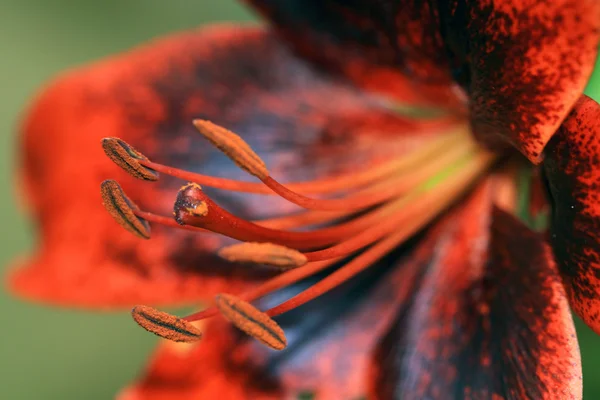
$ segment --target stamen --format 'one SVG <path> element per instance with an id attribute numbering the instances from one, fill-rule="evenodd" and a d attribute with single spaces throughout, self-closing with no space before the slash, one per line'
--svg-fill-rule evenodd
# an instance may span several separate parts
<path id="1" fill-rule="evenodd" d="M 258 178 L 268 187 L 276 193 L 287 200 L 302 207 L 309 209 L 322 210 L 330 210 L 335 211 L 341 208 L 357 210 L 378 204 L 396 193 L 384 193 L 377 196 L 370 195 L 352 199 L 350 202 L 348 198 L 342 199 L 313 199 L 300 194 L 292 190 L 288 187 L 280 183 L 271 177 L 266 169 L 266 166 L 257 173 L 251 171 L 258 170 L 254 165 L 255 162 L 264 167 L 264 162 L 251 149 L 249 145 L 238 136 L 224 128 L 207 121 L 197 120 L 194 123 L 198 130 L 236 163 L 240 167 Z M 472 144 L 472 142 L 462 140 L 462 143 Z M 251 164 L 246 165 L 247 161 Z"/>
<path id="2" fill-rule="evenodd" d="M 407 236 L 407 232 L 414 230 L 415 224 L 409 229 L 397 233 L 386 238 L 345 265 L 309 288 L 279 305 L 268 310 L 264 313 L 270 316 L 277 316 L 296 308 L 318 297 L 345 282 L 368 268 L 379 259 L 383 257 L 403 242 Z"/>
<path id="3" fill-rule="evenodd" d="M 296 268 L 306 264 L 308 258 L 298 251 L 282 246 L 270 243 L 257 243 L 248 242 L 225 247 L 218 252 L 219 256 L 231 262 L 241 262 L 270 265 L 286 269 Z"/>
<path id="4" fill-rule="evenodd" d="M 239 298 L 247 302 L 254 301 L 268 294 L 280 289 L 291 285 L 320 272 L 340 261 L 339 259 L 332 259 L 321 262 L 312 262 L 301 268 L 293 269 L 276 276 L 268 280 L 262 284 L 240 295 Z M 201 311 L 194 313 L 183 318 L 189 322 L 201 320 L 217 315 L 218 311 L 215 307 L 209 307 Z"/>
<path id="5" fill-rule="evenodd" d="M 310 211 L 253 222 L 239 218 L 222 208 L 206 195 L 198 183 L 189 183 L 179 190 L 174 208 L 174 219 L 142 211 L 128 199 L 115 181 L 105 181 L 102 185 L 103 202 L 108 211 L 122 226 L 141 237 L 149 237 L 149 221 L 193 231 L 214 232 L 245 242 L 222 248 L 218 254 L 228 261 L 271 265 L 281 268 L 284 272 L 237 297 L 227 294 L 217 295 L 214 306 L 183 318 L 179 318 L 142 305 L 133 309 L 133 318 L 144 328 L 160 336 L 179 341 L 194 341 L 200 338 L 200 331 L 188 323 L 213 316 L 218 312 L 240 329 L 272 348 L 280 350 L 288 345 L 283 330 L 270 317 L 289 311 L 325 293 L 360 273 L 427 225 L 462 195 L 493 162 L 494 156 L 478 148 L 465 127 L 456 132 L 439 137 L 422 147 L 404 156 L 367 169 L 312 181 L 283 184 L 271 177 L 266 165 L 244 140 L 234 133 L 209 121 L 197 120 L 193 122 L 198 131 L 244 170 L 260 179 L 262 183 L 246 182 L 197 174 L 154 163 L 120 139 L 108 138 L 102 141 L 105 151 L 112 160 L 135 177 L 155 181 L 159 173 L 199 182 L 216 188 L 263 194 L 275 194 Z M 349 256 L 355 256 L 352 260 L 311 287 L 270 310 L 262 313 L 249 302 L 322 271 Z M 332 195 L 339 192 L 336 198 L 311 199 L 300 192 Z M 307 231 L 283 230 L 325 223 L 323 228 Z"/>
<path id="6" fill-rule="evenodd" d="M 409 153 L 400 158 L 396 157 L 391 160 L 366 169 L 331 177 L 304 182 L 289 183 L 284 186 L 270 180 L 270 185 L 279 187 L 274 190 L 263 183 L 247 182 L 198 174 L 152 162 L 145 156 L 121 139 L 115 138 L 103 138 L 103 144 L 106 154 L 119 166 L 136 178 L 148 180 L 158 180 L 158 172 L 197 183 L 226 190 L 272 195 L 279 194 L 306 208 L 333 210 L 346 207 L 351 209 L 356 208 L 369 206 L 360 204 L 367 199 L 372 205 L 401 192 L 402 187 L 392 192 L 388 189 L 387 194 L 374 190 L 377 194 L 374 198 L 372 193 L 358 198 L 353 198 L 353 202 L 348 202 L 349 199 L 317 200 L 293 193 L 298 191 L 306 193 L 323 194 L 355 189 L 371 183 L 375 183 L 384 178 L 393 174 L 398 183 L 409 179 L 415 179 L 414 168 L 423 165 L 422 161 L 432 158 L 437 161 L 436 155 L 447 156 L 447 150 L 468 142 L 464 139 L 468 134 L 464 127 L 460 127 L 457 131 L 437 137 L 424 144 L 417 150 Z M 204 129 L 217 126 L 213 124 L 206 123 Z M 242 141 L 237 135 L 230 133 L 236 137 L 236 141 Z M 258 157 L 252 151 L 252 158 Z M 244 143 L 245 147 L 249 149 L 248 145 Z"/>
<path id="7" fill-rule="evenodd" d="M 465 133 L 463 128 L 458 131 L 448 134 L 441 135 L 424 144 L 419 149 L 399 158 L 395 157 L 390 160 L 364 170 L 360 170 L 335 176 L 323 178 L 305 182 L 293 182 L 285 185 L 290 189 L 304 193 L 321 194 L 332 193 L 357 188 L 379 180 L 393 174 L 397 176 L 402 172 L 410 174 L 415 166 L 419 166 L 423 161 L 434 157 L 437 153 L 444 152 L 459 142 L 465 142 Z M 205 175 L 191 172 L 159 164 L 146 159 L 138 161 L 144 166 L 164 174 L 188 181 L 196 182 L 202 185 L 231 191 L 275 195 L 276 193 L 262 183 L 249 182 Z"/>
<path id="8" fill-rule="evenodd" d="M 217 177 L 195 173 L 180 169 L 163 165 L 158 163 L 148 160 L 146 161 L 140 161 L 140 164 L 157 171 L 163 174 L 178 178 L 187 181 L 191 181 L 205 186 L 217 188 L 224 190 L 248 193 L 275 195 L 275 193 L 270 189 L 261 183 L 241 181 L 232 179 Z"/>
<path id="9" fill-rule="evenodd" d="M 136 323 L 146 330 L 156 335 L 169 340 L 177 342 L 185 342 L 190 343 L 199 341 L 202 335 L 201 331 L 187 321 L 167 313 L 155 309 L 151 307 L 141 305 L 133 308 L 132 312 L 132 316 Z"/>
<path id="10" fill-rule="evenodd" d="M 429 162 L 413 170 L 410 174 L 393 176 L 361 192 L 345 197 L 337 199 L 315 199 L 307 197 L 292 190 L 270 177 L 266 177 L 262 182 L 282 197 L 291 202 L 307 209 L 332 211 L 341 210 L 357 211 L 380 204 L 392 198 L 400 196 L 431 175 L 436 173 L 444 166 L 453 163 L 459 158 L 473 151 L 475 144 L 471 142 L 463 142 L 453 147 Z"/>
<path id="11" fill-rule="evenodd" d="M 287 340 L 283 331 L 276 322 L 250 304 L 234 296 L 227 294 L 219 294 L 215 299 L 216 305 L 223 316 L 241 330 L 268 346 L 276 350 L 283 350 L 287 345 Z"/>
<path id="12" fill-rule="evenodd" d="M 184 226 L 189 225 L 203 228 L 241 241 L 264 242 L 269 242 L 297 249 L 306 249 L 327 246 L 345 239 L 371 226 L 388 225 L 392 224 L 404 215 L 410 215 L 412 210 L 403 208 L 418 195 L 424 193 L 419 185 L 439 172 L 448 169 L 465 155 L 466 150 L 449 150 L 446 156 L 440 158 L 412 176 L 404 183 L 414 188 L 403 197 L 389 196 L 397 199 L 362 216 L 343 224 L 310 232 L 298 232 L 279 230 L 256 224 L 237 217 L 217 205 L 199 187 L 184 187 L 178 194 L 174 210 L 176 220 Z M 208 216 L 199 217 L 188 212 L 187 205 L 199 202 L 206 204 L 210 211 Z M 402 182 L 398 182 L 396 186 L 391 186 L 392 193 L 399 188 L 403 188 Z M 367 203 L 377 197 L 376 194 L 366 199 Z M 381 188 L 381 193 L 390 194 L 385 188 Z M 352 215 L 347 212 L 346 216 Z"/>
<path id="13" fill-rule="evenodd" d="M 139 210 L 138 206 L 129 199 L 116 181 L 112 180 L 106 180 L 101 183 L 101 194 L 104 207 L 115 220 L 118 223 L 128 231 L 141 238 L 146 239 L 150 239 L 150 226 L 148 222 L 136 215 L 136 211 Z"/>
<path id="14" fill-rule="evenodd" d="M 209 121 L 201 120 L 194 120 L 193 123 L 199 132 L 224 153 L 238 165 L 238 166 L 257 178 L 262 179 L 269 175 L 266 165 L 262 160 L 241 137 L 230 131 Z"/>
<path id="15" fill-rule="evenodd" d="M 311 288 L 268 312 L 269 315 L 278 315 L 307 302 L 328 291 L 359 273 L 426 225 L 454 201 L 487 169 L 494 159 L 490 154 L 481 152 L 460 165 L 444 171 L 439 175 L 422 184 L 421 190 L 430 191 L 435 190 L 433 198 L 440 196 L 437 200 L 424 203 L 422 198 L 417 198 L 413 201 L 405 204 L 425 204 L 419 210 L 411 209 L 406 213 L 413 218 L 398 219 L 399 215 L 389 218 L 392 231 L 384 230 L 389 235 L 340 269 Z M 246 301 L 254 301 L 274 291 L 295 283 L 310 276 L 320 272 L 338 262 L 341 258 L 331 258 L 324 261 L 310 262 L 304 267 L 289 271 L 271 279 L 256 288 L 239 296 Z M 342 244 L 336 251 L 335 247 L 329 248 L 340 254 L 349 254 L 354 250 L 358 250 L 362 246 L 356 245 L 361 240 L 366 245 L 372 244 L 380 240 L 382 236 L 374 234 L 380 228 L 376 227 Z M 211 317 L 216 314 L 216 308 L 211 307 L 185 317 L 186 321 L 196 321 Z M 310 259 L 310 252 L 306 256 Z M 453 179 L 448 180 L 448 176 Z"/>
<path id="16" fill-rule="evenodd" d="M 321 271 L 337 262 L 343 256 L 348 255 L 378 241 L 383 237 L 385 238 L 347 264 L 312 287 L 266 313 L 271 316 L 279 315 L 305 303 L 321 295 L 358 274 L 422 228 L 457 196 L 442 196 L 442 200 L 436 204 L 420 201 L 412 203 L 419 205 L 418 209 L 407 209 L 403 219 L 399 215 L 389 218 L 391 222 L 382 227 L 376 226 L 339 245 L 317 252 L 304 254 L 310 263 L 305 267 L 294 270 L 276 277 L 255 289 L 241 296 L 245 300 L 252 301 Z M 215 314 L 215 310 L 210 308 L 183 318 L 189 321 L 195 321 L 210 317 Z M 468 178 L 475 178 L 471 175 L 465 178 L 463 182 L 470 182 Z M 392 229 L 397 231 L 390 235 Z M 405 218 L 412 215 L 415 218 Z"/>
<path id="17" fill-rule="evenodd" d="M 489 164 L 492 159 L 488 154 L 482 154 L 473 158 L 449 179 L 445 180 L 435 187 L 435 191 L 431 190 L 431 181 L 426 181 L 413 192 L 411 198 L 405 198 L 398 200 L 406 204 L 399 211 L 381 223 L 374 226 L 347 240 L 329 248 L 305 254 L 309 261 L 318 261 L 345 256 L 371 244 L 396 230 L 402 230 L 408 221 L 419 221 L 420 227 L 436 216 L 464 191 Z M 442 172 L 448 175 L 448 170 Z M 408 232 L 409 236 L 415 232 Z"/>
<path id="18" fill-rule="evenodd" d="M 463 173 L 461 179 L 456 182 L 453 193 L 442 196 L 442 200 L 434 207 L 430 208 L 427 212 L 412 220 L 407 225 L 398 225 L 398 230 L 369 249 L 344 266 L 306 290 L 283 303 L 265 312 L 268 316 L 276 316 L 298 307 L 318 297 L 345 282 L 367 268 L 424 226 L 455 200 L 459 194 L 469 187 L 476 177 L 482 173 L 494 159 L 488 153 L 474 159 L 469 168 L 461 169 Z"/>
<path id="19" fill-rule="evenodd" d="M 315 224 L 330 222 L 340 217 L 349 216 L 349 212 L 328 212 L 308 211 L 294 215 L 254 221 L 254 222 L 262 227 L 298 228 Z M 156 223 L 165 226 L 200 233 L 214 233 L 214 232 L 203 228 L 190 225 L 181 225 L 172 218 L 137 209 L 131 209 L 135 215 L 144 223 Z M 367 225 L 380 213 L 373 213 L 367 216 L 353 220 L 351 222 L 324 229 L 311 233 L 307 232 L 301 234 L 306 237 L 311 235 L 320 237 L 329 232 L 333 235 L 336 232 L 340 232 L 348 227 L 348 232 L 356 231 L 355 230 Z M 199 202 L 195 204 L 198 211 L 189 206 L 187 212 L 193 211 L 198 216 L 208 212 L 208 208 Z M 199 186 L 192 185 L 193 189 Z"/>
<path id="20" fill-rule="evenodd" d="M 105 153 L 113 162 L 135 178 L 150 181 L 156 181 L 159 177 L 157 172 L 147 167 L 140 164 L 140 161 L 145 161 L 149 159 L 125 142 L 118 138 L 110 137 L 102 139 L 102 146 Z"/>

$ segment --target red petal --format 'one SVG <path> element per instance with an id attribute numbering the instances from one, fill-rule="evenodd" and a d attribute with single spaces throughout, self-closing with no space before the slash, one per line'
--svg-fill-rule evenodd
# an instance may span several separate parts
<path id="1" fill-rule="evenodd" d="M 446 221 L 445 234 L 441 236 L 421 285 L 412 302 L 399 311 L 396 323 L 381 343 L 375 358 L 375 379 L 373 388 L 376 398 L 420 399 L 425 398 L 492 398 L 505 399 L 528 398 L 551 398 L 570 399 L 581 398 L 581 367 L 575 331 L 562 285 L 549 250 L 541 238 L 505 212 L 496 209 L 490 214 L 490 195 L 483 188 L 468 201 L 455 218 Z"/>
<path id="2" fill-rule="evenodd" d="M 119 400 L 198 399 L 212 398 L 219 392 L 219 398 L 240 400 L 258 398 L 295 398 L 300 392 L 314 393 L 318 399 L 349 399 L 360 398 L 367 392 L 370 376 L 370 358 L 381 336 L 388 330 L 398 308 L 414 294 L 418 282 L 442 233 L 438 228 L 427 235 L 403 262 L 389 265 L 390 259 L 370 268 L 368 273 L 297 309 L 278 317 L 278 321 L 285 331 L 289 341 L 288 348 L 280 352 L 272 352 L 217 320 L 208 322 L 206 332 L 197 346 L 187 347 L 188 351 L 180 351 L 181 346 L 161 345 L 140 381 L 125 390 Z M 274 294 L 268 299 L 266 307 L 276 304 L 289 296 L 287 291 Z M 290 288 L 289 291 L 296 293 L 298 288 Z M 390 269 L 381 271 L 387 264 Z"/>
<path id="3" fill-rule="evenodd" d="M 468 42 L 468 53 L 465 58 L 470 79 L 467 87 L 471 103 L 471 120 L 475 134 L 491 142 L 499 135 L 508 140 L 533 162 L 540 162 L 543 149 L 581 94 L 593 70 L 600 41 L 600 3 L 596 0 L 556 0 L 550 1 L 528 0 L 500 1 L 468 1 L 452 0 L 453 4 L 467 3 L 465 7 L 458 7 L 449 19 L 448 27 L 450 47 L 459 54 L 464 51 L 464 45 Z M 466 33 L 462 34 L 467 19 Z"/>
<path id="4" fill-rule="evenodd" d="M 225 321 L 220 320 L 209 323 L 201 341 L 194 344 L 178 344 L 163 341 L 155 353 L 140 382 L 124 390 L 117 396 L 117 400 L 195 400 L 210 399 L 233 400 L 276 400 L 282 398 L 282 389 L 278 381 L 264 372 L 261 364 L 262 360 L 256 358 L 246 337 L 235 331 Z"/>
<path id="5" fill-rule="evenodd" d="M 527 253 L 518 254 L 514 272 L 537 266 L 527 277 L 498 268 L 495 276 L 486 275 L 482 285 L 480 279 L 486 258 L 490 219 L 490 194 L 483 188 L 457 213 L 452 213 L 419 245 L 408 264 L 396 268 L 375 286 L 364 301 L 355 302 L 357 294 L 365 295 L 364 289 L 336 289 L 337 295 L 327 294 L 319 304 L 310 303 L 281 319 L 291 345 L 281 353 L 270 352 L 217 320 L 208 323 L 203 342 L 184 350 L 169 344 L 161 346 L 141 380 L 123 392 L 118 400 L 201 399 L 218 397 L 225 399 L 269 399 L 294 398 L 301 392 L 315 393 L 318 398 L 359 398 L 364 394 L 370 379 L 367 359 L 381 334 L 385 332 L 399 308 L 401 316 L 412 315 L 411 324 L 402 326 L 414 341 L 434 335 L 445 337 L 453 333 L 452 319 L 445 325 L 438 324 L 467 310 L 475 319 L 467 328 L 484 325 L 485 332 L 499 332 L 487 341 L 490 351 L 475 354 L 475 367 L 480 368 L 486 354 L 490 354 L 491 375 L 503 367 L 504 377 L 512 377 L 511 372 L 518 374 L 527 388 L 546 385 L 541 393 L 581 394 L 578 349 L 567 304 L 546 248 L 536 234 L 525 231 L 507 242 L 498 240 L 489 265 L 507 267 L 507 255 L 503 251 L 525 243 L 527 249 L 538 249 L 533 258 Z M 495 228 L 491 234 L 503 239 L 526 228 L 497 210 Z M 501 361 L 511 360 L 511 343 L 523 350 L 531 349 L 532 353 L 519 353 L 524 364 L 521 370 L 517 362 L 511 368 Z M 538 294 L 538 297 L 518 297 L 520 306 L 505 314 L 506 296 Z M 342 304 L 355 303 L 347 311 L 339 310 L 333 314 L 322 311 L 340 300 Z M 456 366 L 438 353 L 433 352 L 442 369 L 450 363 L 445 372 Z M 380 352 L 388 355 L 398 349 L 387 338 Z M 430 365 L 424 365 L 424 373 L 415 362 L 415 376 L 427 378 Z M 470 341 L 466 335 L 461 341 L 448 343 L 448 352 Z M 521 330 L 510 319 L 524 318 L 530 325 Z M 497 294 L 492 286 L 494 277 L 501 279 L 498 287 L 507 289 Z M 416 388 L 401 398 L 421 398 Z M 541 290 L 524 293 L 519 283 Z M 428 313 L 428 300 L 441 303 Z M 507 331 L 516 333 L 517 339 L 506 341 Z M 472 366 L 459 371 L 470 375 L 477 369 Z M 429 272 L 421 289 L 418 283 L 425 271 Z M 440 374 L 431 379 L 442 382 L 448 376 Z M 491 326 L 485 324 L 486 305 Z M 459 317 L 454 320 L 459 327 L 465 320 Z M 423 348 L 417 345 L 408 349 Z"/>
<path id="6" fill-rule="evenodd" d="M 273 24 L 277 31 L 299 54 L 336 73 L 348 77 L 364 88 L 385 93 L 407 102 L 429 102 L 456 107 L 459 103 L 456 92 L 452 88 L 452 78 L 441 35 L 434 27 L 439 24 L 438 10 L 427 2 L 408 0 L 384 1 L 355 0 L 351 1 L 335 0 L 306 1 L 302 0 L 245 0 L 256 8 Z"/>
<path id="7" fill-rule="evenodd" d="M 429 98 L 433 89 L 437 99 L 457 102 L 457 98 L 438 92 L 450 89 L 452 78 L 465 89 L 470 99 L 471 119 L 475 133 L 487 142 L 495 144 L 501 138 L 510 142 L 532 161 L 539 163 L 542 150 L 582 92 L 593 69 L 600 40 L 600 3 L 596 0 L 558 0 L 554 1 L 522 0 L 503 1 L 473 0 L 420 1 L 408 0 L 378 1 L 356 0 L 351 1 L 337 0 L 306 1 L 302 0 L 246 0 L 258 8 L 275 26 L 278 32 L 301 54 L 338 73 L 348 76 L 365 88 L 378 90 L 414 101 L 422 97 Z M 410 79 L 421 85 L 412 98 L 407 96 L 411 89 Z"/>
<path id="8" fill-rule="evenodd" d="M 134 181 L 113 165 L 102 153 L 100 138 L 107 136 L 119 136 L 156 161 L 205 173 L 247 179 L 235 166 L 215 151 L 195 132 L 191 122 L 194 118 L 210 119 L 237 132 L 250 142 L 265 159 L 275 174 L 287 180 L 307 179 L 356 168 L 357 163 L 367 163 L 374 158 L 373 149 L 398 138 L 389 133 L 401 134 L 423 129 L 426 125 L 399 119 L 377 98 L 364 95 L 313 70 L 282 47 L 272 35 L 259 28 L 220 27 L 176 35 L 153 44 L 70 73 L 57 80 L 40 96 L 27 117 L 24 127 L 23 149 L 24 153 L 23 185 L 35 217 L 40 224 L 40 250 L 11 276 L 11 287 L 26 297 L 55 303 L 85 306 L 127 306 L 138 303 L 171 304 L 192 302 L 220 292 L 225 284 L 228 290 L 238 290 L 249 281 L 264 277 L 266 273 L 217 262 L 211 254 L 222 243 L 219 239 L 154 227 L 151 241 L 144 242 L 123 231 L 101 207 L 99 183 L 106 178 L 116 178 L 134 202 L 142 208 L 169 215 L 180 182 L 166 178 L 155 184 Z M 237 213 L 247 217 L 264 217 L 288 209 L 280 203 L 218 193 L 215 199 L 222 200 Z"/>
<path id="9" fill-rule="evenodd" d="M 582 96 L 571 113 L 546 148 L 544 165 L 552 202 L 552 214 L 550 239 L 567 289 L 572 307 L 577 313 L 595 332 L 600 334 L 600 105 L 586 96 Z"/>

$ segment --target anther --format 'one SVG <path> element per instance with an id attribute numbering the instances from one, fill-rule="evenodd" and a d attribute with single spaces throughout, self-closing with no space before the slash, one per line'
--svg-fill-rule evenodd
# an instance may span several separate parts
<path id="1" fill-rule="evenodd" d="M 265 164 L 262 160 L 241 137 L 230 131 L 209 121 L 201 120 L 194 120 L 193 123 L 197 130 L 212 143 L 240 167 L 252 175 L 262 180 L 267 177 L 269 173 Z"/>
<path id="2" fill-rule="evenodd" d="M 272 319 L 264 313 L 260 311 L 250 304 L 234 296 L 227 294 L 220 294 L 215 297 L 216 306 L 224 317 L 241 330 L 273 349 L 280 350 L 284 349 L 287 345 L 287 340 L 283 331 L 279 325 Z"/>
<path id="3" fill-rule="evenodd" d="M 218 252 L 219 256 L 231 262 L 236 262 L 262 264 L 274 266 L 284 269 L 288 269 L 300 267 L 307 263 L 307 259 L 305 255 L 298 251 L 287 247 L 269 243 L 257 243 L 247 242 L 225 247 Z"/>
<path id="4" fill-rule="evenodd" d="M 177 342 L 185 342 L 190 343 L 199 341 L 202 335 L 201 331 L 189 322 L 167 313 L 160 311 L 148 306 L 137 306 L 132 309 L 132 316 L 136 323 L 149 332 L 166 339 Z"/>
<path id="5" fill-rule="evenodd" d="M 105 208 L 114 219 L 123 227 L 130 232 L 139 237 L 145 239 L 149 239 L 151 230 L 149 223 L 136 215 L 135 212 L 140 210 L 136 204 L 131 201 L 126 195 L 118 183 L 113 180 L 106 180 L 101 183 L 101 191 L 102 201 Z"/>
<path id="6" fill-rule="evenodd" d="M 149 161 L 148 158 L 136 150 L 131 146 L 119 138 L 110 137 L 102 139 L 102 146 L 105 153 L 113 162 L 132 176 L 138 179 L 150 181 L 154 181 L 158 180 L 159 176 L 158 172 L 140 164 L 139 161 Z"/>

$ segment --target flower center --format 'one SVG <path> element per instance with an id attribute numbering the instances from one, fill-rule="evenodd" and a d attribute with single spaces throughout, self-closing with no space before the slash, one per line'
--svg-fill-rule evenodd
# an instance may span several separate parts
<path id="1" fill-rule="evenodd" d="M 103 147 L 107 155 L 127 172 L 140 179 L 153 181 L 159 179 L 159 173 L 193 182 L 182 187 L 178 192 L 174 207 L 174 219 L 140 210 L 124 193 L 115 181 L 106 181 L 102 183 L 103 202 L 110 214 L 125 228 L 143 238 L 150 238 L 150 222 L 182 229 L 213 232 L 243 242 L 220 250 L 219 255 L 228 261 L 271 265 L 280 269 L 280 274 L 237 297 L 227 294 L 221 294 L 215 306 L 180 319 L 158 311 L 150 313 L 147 307 L 134 309 L 134 319 L 147 329 L 164 337 L 187 340 L 194 335 L 181 335 L 183 324 L 211 317 L 220 312 L 238 327 L 272 347 L 281 347 L 281 334 L 260 328 L 275 323 L 270 318 L 291 310 L 325 293 L 358 274 L 418 232 L 464 194 L 471 186 L 493 163 L 494 156 L 477 145 L 465 125 L 428 140 L 424 145 L 406 155 L 351 173 L 304 182 L 282 184 L 271 176 L 265 163 L 238 135 L 208 121 L 196 120 L 194 124 L 198 131 L 240 167 L 258 179 L 260 183 L 240 181 L 198 174 L 155 163 L 118 138 L 103 139 Z M 205 193 L 200 185 L 231 191 L 278 196 L 300 207 L 303 211 L 279 217 L 255 221 L 241 219 L 221 207 Z M 324 270 L 345 260 L 347 262 L 311 287 L 273 308 L 261 313 L 248 303 Z"/>

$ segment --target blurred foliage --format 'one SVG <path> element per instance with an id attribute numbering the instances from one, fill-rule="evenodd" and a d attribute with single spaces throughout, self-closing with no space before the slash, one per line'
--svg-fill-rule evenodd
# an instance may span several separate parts
<path id="1" fill-rule="evenodd" d="M 24 217 L 17 213 L 13 176 L 16 162 L 16 129 L 19 113 L 43 83 L 59 71 L 125 49 L 162 34 L 192 27 L 211 21 L 248 20 L 252 18 L 246 9 L 232 0 L 176 0 L 172 1 L 150 0 L 106 0 L 99 2 L 68 0 L 0 0 L 0 47 L 2 54 L 0 65 L 0 189 L 0 265 L 7 267 L 11 259 L 27 250 L 33 243 L 33 231 Z M 1 399 L 110 399 L 123 386 L 138 374 L 156 342 L 155 337 L 146 334 L 131 323 L 128 313 L 100 314 L 71 311 L 24 303 L 0 292 L 0 309 L 3 331 L 0 343 L 0 365 Z"/>
<path id="2" fill-rule="evenodd" d="M 0 66 L 0 190 L 0 265 L 7 266 L 10 260 L 27 250 L 33 243 L 33 231 L 26 220 L 16 212 L 18 206 L 13 194 L 13 176 L 16 163 L 16 128 L 19 112 L 43 82 L 60 70 L 127 48 L 161 34 L 193 27 L 209 21 L 249 20 L 253 17 L 243 7 L 232 0 L 174 0 L 169 2 L 157 0 L 107 0 L 100 2 L 87 2 L 72 0 L 1 0 L 0 5 L 0 47 L 3 51 Z M 0 312 L 4 329 L 0 343 L 0 376 L 3 399 L 110 399 L 118 389 L 135 377 L 155 342 L 153 337 L 144 333 L 131 323 L 128 314 L 92 314 L 54 309 L 25 303 L 11 298 L 5 293 L 0 293 Z M 584 364 L 585 398 L 600 398 L 600 339 L 580 324 L 579 328 Z M 600 100 L 600 71 L 597 71 L 587 93 Z"/>

